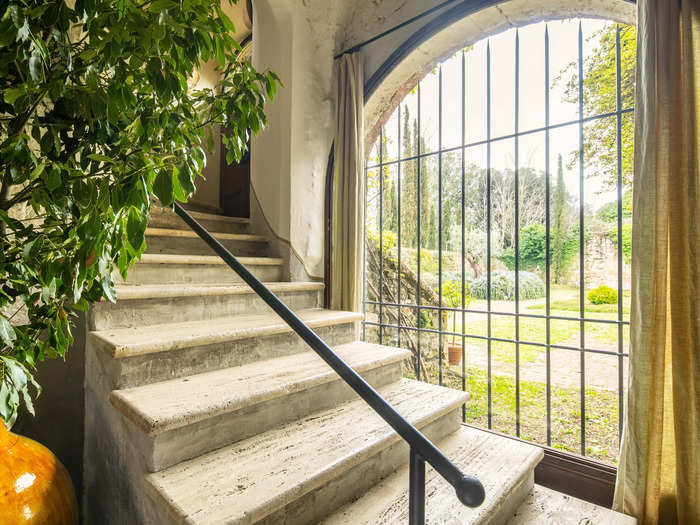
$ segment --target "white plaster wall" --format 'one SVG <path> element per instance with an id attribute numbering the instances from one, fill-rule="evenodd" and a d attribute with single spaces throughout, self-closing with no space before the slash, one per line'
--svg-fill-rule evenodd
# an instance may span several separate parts
<path id="1" fill-rule="evenodd" d="M 327 161 L 334 134 L 334 55 L 403 22 L 442 2 L 438 0 L 255 0 L 254 5 L 254 26 L 253 63 L 258 70 L 272 69 L 279 74 L 285 85 L 266 110 L 271 123 L 252 145 L 251 176 L 254 195 L 252 208 L 254 225 L 275 237 L 280 255 L 289 260 L 292 279 L 323 278 L 324 220 L 324 198 Z M 454 23 L 408 55 L 365 104 L 365 130 L 369 139 L 387 110 L 399 102 L 407 85 L 415 82 L 439 60 L 454 51 L 491 33 L 545 18 L 596 15 L 628 23 L 634 23 L 636 6 L 623 0 L 510 0 Z M 366 81 L 400 44 L 421 27 L 458 3 L 458 1 L 363 48 Z"/>

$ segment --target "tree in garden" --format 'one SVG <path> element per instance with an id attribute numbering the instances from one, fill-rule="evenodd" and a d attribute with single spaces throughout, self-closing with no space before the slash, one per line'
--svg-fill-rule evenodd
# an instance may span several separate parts
<path id="1" fill-rule="evenodd" d="M 30 385 L 35 384 L 30 372 L 40 360 L 64 355 L 72 342 L 71 326 L 74 313 L 103 298 L 115 300 L 112 270 L 115 265 L 123 277 L 145 248 L 145 230 L 154 196 L 165 206 L 188 199 L 205 164 L 204 141 L 213 147 L 212 125 L 220 125 L 228 162 L 242 158 L 250 132 L 256 133 L 265 125 L 264 100 L 274 95 L 279 79 L 272 73 L 260 74 L 248 63 L 235 60 L 239 47 L 233 39 L 234 28 L 216 0 L 170 0 L 138 1 L 76 0 L 74 4 L 58 0 L 13 0 L 3 3 L 0 13 L 0 417 L 9 428 L 16 419 L 21 398 L 32 412 Z M 206 61 L 215 60 L 221 76 L 215 88 L 193 88 L 187 83 Z"/>
<path id="2" fill-rule="evenodd" d="M 519 238 L 519 270 L 526 271 L 537 271 L 543 274 L 546 264 L 546 229 L 542 224 L 536 223 L 532 223 L 520 229 Z M 515 264 L 514 248 L 511 247 L 503 251 L 498 257 L 510 270 L 514 270 Z"/>
<path id="3" fill-rule="evenodd" d="M 416 247 L 418 218 L 417 211 L 417 161 L 409 161 L 402 164 L 401 199 L 401 208 L 402 232 L 401 239 L 402 245 L 410 247 Z M 405 107 L 402 135 L 402 158 L 406 158 L 413 157 L 417 152 L 416 146 L 417 128 L 417 121 L 413 119 L 413 135 L 411 131 L 409 109 Z"/>
<path id="4" fill-rule="evenodd" d="M 588 55 L 583 64 L 583 97 L 584 115 L 604 114 L 615 111 L 617 102 L 616 75 L 616 24 L 610 24 L 590 37 L 598 40 L 598 47 Z M 608 186 L 615 189 L 617 182 L 617 131 L 615 118 L 595 119 L 587 129 L 584 138 L 584 166 L 594 168 L 588 172 L 597 175 L 604 175 Z M 631 108 L 634 104 L 636 65 L 636 30 L 634 26 L 620 25 L 620 36 L 621 98 L 622 108 Z M 633 142 L 634 128 L 632 114 L 625 114 L 622 118 L 622 184 L 627 187 L 631 187 L 633 172 Z M 572 63 L 559 74 L 560 81 L 567 72 L 571 75 L 566 86 L 565 101 L 578 103 L 578 64 Z M 579 152 L 575 152 L 571 155 L 578 159 Z"/>
<path id="5" fill-rule="evenodd" d="M 396 187 L 390 166 L 387 165 L 382 167 L 382 229 L 389 231 L 397 231 L 398 223 L 398 209 L 396 195 Z M 382 137 L 382 146 L 385 156 L 388 149 L 388 145 L 390 140 L 388 136 L 384 134 Z"/>
<path id="6" fill-rule="evenodd" d="M 553 211 L 551 233 L 551 266 L 554 282 L 559 284 L 564 281 L 566 269 L 566 247 L 568 236 L 568 227 L 566 221 L 567 193 L 563 174 L 562 157 L 561 153 L 558 157 L 557 180 L 553 197 Z"/>

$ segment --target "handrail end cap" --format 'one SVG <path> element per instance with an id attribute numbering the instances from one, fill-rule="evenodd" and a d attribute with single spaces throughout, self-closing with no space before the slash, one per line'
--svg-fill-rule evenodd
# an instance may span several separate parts
<path id="1" fill-rule="evenodd" d="M 482 483 L 476 477 L 464 475 L 455 488 L 457 497 L 465 506 L 472 507 L 477 507 L 481 505 L 485 498 L 485 490 Z"/>

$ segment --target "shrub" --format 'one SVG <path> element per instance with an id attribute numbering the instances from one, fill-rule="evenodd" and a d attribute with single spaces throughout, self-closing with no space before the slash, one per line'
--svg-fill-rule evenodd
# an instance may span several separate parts
<path id="1" fill-rule="evenodd" d="M 588 292 L 588 299 L 591 303 L 596 305 L 605 304 L 613 304 L 617 303 L 618 299 L 617 291 L 610 287 L 605 285 L 602 285 Z"/>
<path id="2" fill-rule="evenodd" d="M 519 239 L 519 265 L 521 269 L 527 270 L 544 269 L 546 264 L 546 231 L 544 226 L 537 223 L 533 223 L 521 229 Z M 503 251 L 498 257 L 510 270 L 514 270 L 515 264 L 515 251 L 512 246 Z"/>
<path id="3" fill-rule="evenodd" d="M 491 299 L 498 300 L 513 300 L 515 297 L 515 272 L 495 271 L 491 273 Z M 529 272 L 521 271 L 519 274 L 519 300 L 540 298 L 545 295 L 545 287 L 543 282 L 536 274 Z M 480 299 L 487 299 L 487 275 L 485 274 L 470 283 L 469 289 L 472 297 Z"/>

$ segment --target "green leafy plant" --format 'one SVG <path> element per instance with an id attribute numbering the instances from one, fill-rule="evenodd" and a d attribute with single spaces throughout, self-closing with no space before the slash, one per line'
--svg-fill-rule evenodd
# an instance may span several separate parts
<path id="1" fill-rule="evenodd" d="M 450 308 L 468 308 L 472 300 L 470 293 L 468 284 L 464 282 L 464 295 L 462 292 L 462 285 L 461 281 L 452 281 L 448 280 L 442 283 L 441 293 L 443 306 L 446 306 Z M 452 314 L 452 332 L 456 333 L 456 316 L 457 312 L 453 309 Z M 452 341 L 454 344 L 455 338 L 453 334 Z"/>
<path id="2" fill-rule="evenodd" d="M 515 296 L 515 272 L 497 271 L 491 272 L 491 299 L 496 300 L 514 300 Z M 519 298 L 522 300 L 539 298 L 545 296 L 545 287 L 543 282 L 536 274 L 529 272 L 522 271 L 518 272 L 519 278 Z M 470 291 L 472 296 L 479 299 L 487 299 L 488 293 L 488 288 L 487 275 L 485 274 L 470 282 Z"/>
<path id="3" fill-rule="evenodd" d="M 382 232 L 381 239 L 381 243 L 382 251 L 388 253 L 392 249 L 395 244 L 397 237 L 396 233 L 386 230 Z M 366 231 L 367 240 L 372 243 L 373 249 L 374 247 L 378 252 L 380 248 L 380 238 L 379 234 L 368 229 Z"/>
<path id="4" fill-rule="evenodd" d="M 622 225 L 622 248 L 623 258 L 626 263 L 630 265 L 631 259 L 632 233 L 632 224 L 629 222 Z M 618 241 L 617 230 L 617 226 L 615 225 L 610 227 L 608 234 L 611 241 L 617 248 Z"/>
<path id="5" fill-rule="evenodd" d="M 235 57 L 240 48 L 233 38 L 234 27 L 217 0 L 135 0 L 10 0 L 0 10 L 0 418 L 11 428 L 22 399 L 31 413 L 32 409 L 29 385 L 36 385 L 30 372 L 42 359 L 63 356 L 72 343 L 71 320 L 77 310 L 103 298 L 115 301 L 112 271 L 115 265 L 123 277 L 145 248 L 144 234 L 154 196 L 165 206 L 189 198 L 206 161 L 202 143 L 213 146 L 212 125 L 219 125 L 229 162 L 242 158 L 250 132 L 257 133 L 266 123 L 263 107 L 267 98 L 273 97 L 280 81 L 274 73 L 260 73 Z M 209 89 L 192 86 L 191 80 L 207 61 L 215 61 L 219 72 L 217 84 Z"/>
<path id="6" fill-rule="evenodd" d="M 594 289 L 590 290 L 587 296 L 589 302 L 595 305 L 608 304 L 613 304 L 617 303 L 618 299 L 617 291 L 610 287 L 605 285 L 602 285 Z"/>
<path id="7" fill-rule="evenodd" d="M 520 230 L 519 237 L 519 268 L 529 271 L 536 270 L 543 272 L 546 266 L 546 230 L 544 226 L 538 223 L 533 223 Z M 515 266 L 514 248 L 511 247 L 503 251 L 498 257 L 509 269 L 513 270 Z"/>

